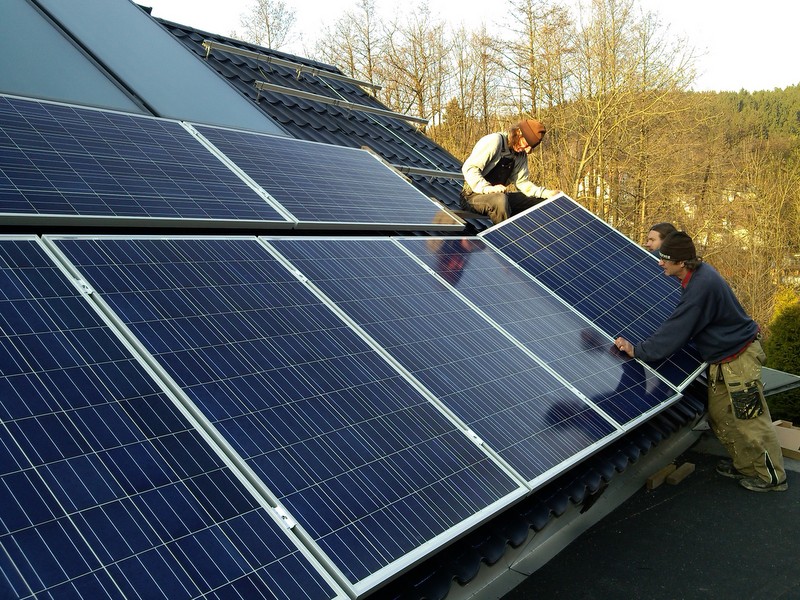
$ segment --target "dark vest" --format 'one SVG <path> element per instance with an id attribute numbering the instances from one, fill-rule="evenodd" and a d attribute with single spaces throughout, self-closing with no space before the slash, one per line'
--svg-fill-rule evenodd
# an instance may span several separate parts
<path id="1" fill-rule="evenodd" d="M 501 158 L 495 166 L 487 173 L 482 176 L 492 185 L 507 185 L 510 177 L 513 171 L 516 160 L 516 155 L 512 153 L 511 155 Z M 465 181 L 462 191 L 462 196 L 470 196 L 473 192 L 471 188 Z M 503 134 L 502 141 L 502 146 L 500 152 L 506 152 L 507 139 Z"/>

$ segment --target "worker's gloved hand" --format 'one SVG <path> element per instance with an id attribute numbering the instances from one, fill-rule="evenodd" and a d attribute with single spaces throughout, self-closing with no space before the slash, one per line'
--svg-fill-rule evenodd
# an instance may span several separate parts
<path id="1" fill-rule="evenodd" d="M 552 198 L 562 193 L 561 190 L 549 190 L 547 194 L 544 197 L 547 199 Z"/>
<path id="2" fill-rule="evenodd" d="M 483 190 L 483 193 L 505 193 L 506 191 L 506 186 L 497 184 L 499 185 L 495 185 L 489 186 Z"/>

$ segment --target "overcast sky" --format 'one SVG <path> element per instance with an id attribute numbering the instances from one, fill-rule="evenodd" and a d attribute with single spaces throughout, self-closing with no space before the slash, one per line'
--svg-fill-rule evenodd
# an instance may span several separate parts
<path id="1" fill-rule="evenodd" d="M 800 0 L 636 0 L 643 9 L 657 12 L 670 33 L 687 38 L 700 56 L 696 64 L 699 73 L 694 89 L 715 91 L 764 90 L 800 84 L 800 51 L 797 46 L 798 28 L 800 24 Z M 240 18 L 253 4 L 253 0 L 227 0 L 211 2 L 204 0 L 137 0 L 141 5 L 152 6 L 154 16 L 224 35 L 236 30 L 241 31 Z M 285 51 L 307 56 L 306 48 L 313 47 L 314 33 L 357 5 L 357 0 L 284 0 L 288 6 L 295 8 L 297 19 L 295 30 L 302 38 Z M 429 6 L 434 13 L 460 15 L 451 24 L 473 26 L 486 19 L 488 26 L 502 18 L 495 10 L 484 16 L 485 7 L 505 6 L 505 1 L 493 4 L 484 0 L 429 0 Z M 376 0 L 376 7 L 399 5 L 388 0 Z"/>

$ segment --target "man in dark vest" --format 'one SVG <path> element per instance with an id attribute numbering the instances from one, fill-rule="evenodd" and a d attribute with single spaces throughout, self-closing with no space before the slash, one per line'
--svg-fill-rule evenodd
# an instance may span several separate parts
<path id="1" fill-rule="evenodd" d="M 495 133 L 485 136 L 479 140 L 462 166 L 465 182 L 461 195 L 461 209 L 487 215 L 495 224 L 561 192 L 536 185 L 531 182 L 528 164 L 528 155 L 542 140 L 546 132 L 544 125 L 537 120 L 529 119 L 519 122 L 506 133 Z"/>

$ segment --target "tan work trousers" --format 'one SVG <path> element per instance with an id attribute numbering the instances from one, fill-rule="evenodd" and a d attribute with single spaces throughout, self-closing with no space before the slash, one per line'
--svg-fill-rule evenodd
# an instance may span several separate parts
<path id="1" fill-rule="evenodd" d="M 709 365 L 709 421 L 712 429 L 732 458 L 734 467 L 745 476 L 756 477 L 773 484 L 784 483 L 786 476 L 780 446 L 763 393 L 763 384 L 761 378 L 761 368 L 766 358 L 760 343 L 757 339 L 738 357 L 731 362 Z"/>

